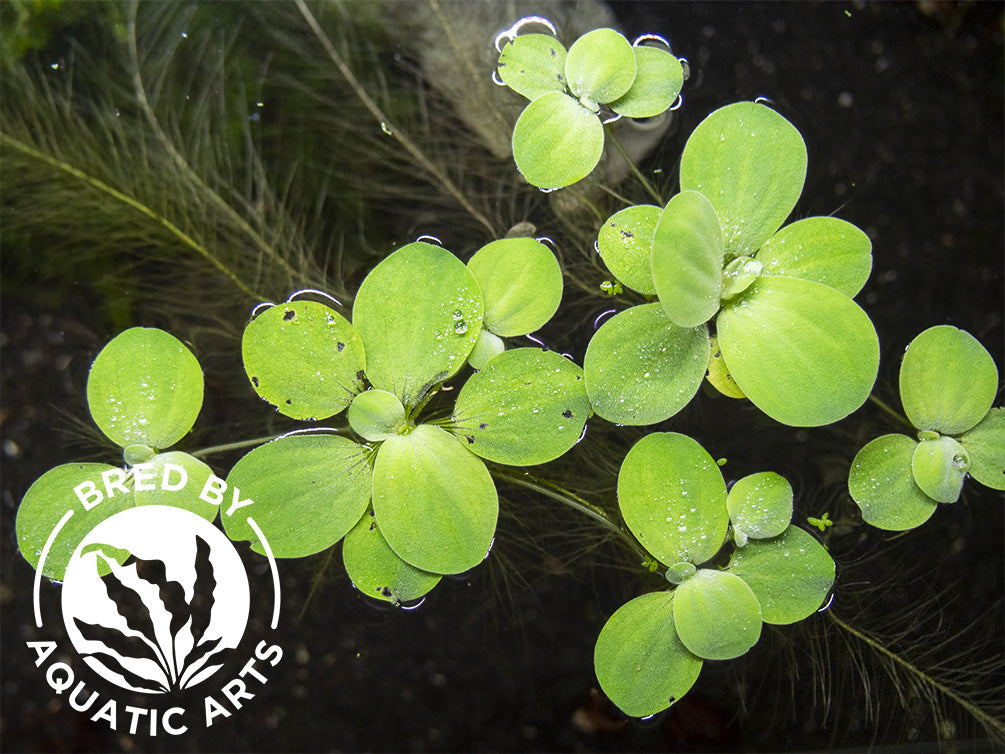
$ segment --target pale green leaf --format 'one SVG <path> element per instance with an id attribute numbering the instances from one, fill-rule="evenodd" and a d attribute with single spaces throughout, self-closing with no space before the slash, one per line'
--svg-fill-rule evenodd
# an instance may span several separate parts
<path id="1" fill-rule="evenodd" d="M 431 388 L 453 376 L 464 364 L 478 337 L 484 312 L 479 285 L 465 264 L 444 248 L 416 241 L 398 249 L 375 267 L 363 281 L 354 303 L 353 322 L 364 342 L 366 353 L 366 375 L 374 387 L 394 393 L 408 409 L 416 406 Z"/>
<path id="2" fill-rule="evenodd" d="M 112 484 L 106 487 L 102 474 L 112 483 L 124 476 L 121 469 L 104 464 L 94 463 L 72 463 L 58 466 L 46 472 L 30 486 L 18 507 L 15 524 L 17 544 L 22 555 L 37 571 L 44 546 L 59 522 L 68 511 L 73 512 L 55 538 L 42 567 L 42 575 L 61 582 L 73 553 L 84 538 L 97 524 L 117 513 L 134 506 L 132 491 L 126 486 L 126 492 Z M 91 507 L 87 510 L 78 495 L 78 491 Z"/>
<path id="3" fill-rule="evenodd" d="M 729 491 L 726 503 L 727 509 L 735 530 L 752 539 L 763 539 L 777 536 L 786 530 L 791 520 L 793 509 L 793 492 L 790 484 L 785 478 L 773 472 L 761 472 L 746 476 L 736 481 Z"/>
<path id="4" fill-rule="evenodd" d="M 781 226 L 794 207 L 801 193 L 806 173 L 807 157 L 805 144 L 797 129 L 783 117 L 765 105 L 749 102 L 739 102 L 717 109 L 699 124 L 687 141 L 681 158 L 680 185 L 682 191 L 698 190 L 710 200 L 720 218 L 728 259 L 738 256 L 752 256 Z"/>
<path id="5" fill-rule="evenodd" d="M 303 434 L 283 437 L 256 448 L 241 458 L 232 469 L 226 480 L 228 488 L 221 506 L 221 518 L 227 535 L 234 540 L 250 540 L 253 551 L 264 554 L 264 546 L 247 519 L 252 518 L 263 533 L 275 556 L 282 558 L 302 557 L 322 551 L 341 539 L 356 523 L 365 511 L 370 498 L 371 471 L 366 448 L 346 438 L 329 434 Z M 235 507 L 234 500 L 251 500 L 254 504 Z"/>
<path id="6" fill-rule="evenodd" d="M 661 212 L 661 208 L 651 205 L 634 205 L 621 210 L 610 217 L 599 230 L 597 248 L 606 266 L 617 279 L 626 286 L 645 295 L 655 295 L 651 263 L 652 240 Z"/>
<path id="7" fill-rule="evenodd" d="M 636 77 L 636 56 L 633 47 L 623 35 L 610 28 L 601 28 L 588 32 L 577 39 L 569 49 L 565 63 L 565 77 L 568 88 L 577 97 L 584 98 L 595 103 L 610 103 L 628 92 Z"/>
<path id="8" fill-rule="evenodd" d="M 504 342 L 500 337 L 489 331 L 483 328 L 479 333 L 479 336 L 468 358 L 468 364 L 475 370 L 481 370 L 489 360 L 505 351 L 506 347 Z"/>
<path id="9" fill-rule="evenodd" d="M 581 368 L 568 359 L 554 352 L 531 348 L 522 348 L 507 351 L 489 360 L 483 369 L 469 378 L 458 395 L 449 429 L 475 454 L 489 460 L 509 465 L 522 466 L 548 462 L 564 454 L 580 440 L 590 409 Z"/>
<path id="10" fill-rule="evenodd" d="M 563 290 L 562 272 L 554 253 L 544 244 L 533 238 L 519 237 L 496 240 L 479 249 L 466 264 L 480 286 L 484 303 L 484 328 L 499 336 L 510 337 L 524 335 L 540 328 L 548 322 L 556 312 L 561 301 Z"/>
<path id="11" fill-rule="evenodd" d="M 566 50 L 557 39 L 545 34 L 521 34 L 507 42 L 500 53 L 497 70 L 499 78 L 513 90 L 531 100 L 552 91 L 565 91 L 564 73 L 566 58 Z"/>
<path id="12" fill-rule="evenodd" d="M 992 408 L 984 419 L 975 427 L 958 438 L 968 453 L 970 460 L 970 475 L 981 484 L 996 490 L 1005 490 L 1005 408 Z"/>
<path id="13" fill-rule="evenodd" d="M 347 418 L 352 429 L 365 440 L 380 441 L 397 432 L 403 426 L 405 419 L 405 410 L 400 400 L 393 394 L 383 390 L 371 389 L 356 396 L 349 408 Z"/>
<path id="14" fill-rule="evenodd" d="M 763 274 L 797 277 L 826 284 L 852 298 L 861 290 L 868 278 L 872 267 L 871 242 L 864 232 L 850 223 L 834 217 L 821 216 L 807 218 L 783 227 L 769 239 L 756 254 L 756 258 L 763 266 Z"/>
<path id="15" fill-rule="evenodd" d="M 726 487 L 719 467 L 699 443 L 687 436 L 675 433 L 653 433 L 642 438 L 630 450 L 621 466 L 617 487 L 619 506 L 626 524 L 646 550 L 664 564 L 674 564 L 684 561 L 700 564 L 713 557 L 720 547 L 727 533 Z"/>
<path id="16" fill-rule="evenodd" d="M 957 435 L 970 429 L 983 419 L 991 407 L 998 388 L 998 371 L 993 359 L 984 347 L 969 333 L 948 325 L 930 327 L 918 335 L 909 345 L 902 361 L 899 378 L 900 393 L 906 416 L 918 430 L 935 431 L 945 435 Z"/>
<path id="17" fill-rule="evenodd" d="M 952 437 L 944 436 L 919 442 L 912 457 L 912 470 L 915 481 L 921 490 L 929 497 L 938 502 L 945 503 L 952 503 L 957 501 L 962 490 L 963 483 L 970 466 L 969 456 L 964 447 Z"/>
<path id="18" fill-rule="evenodd" d="M 390 437 L 379 448 L 374 466 L 373 483 L 373 507 L 381 532 L 396 554 L 414 567 L 434 573 L 447 574 L 463 572 L 480 563 L 486 557 L 492 542 L 498 516 L 498 498 L 494 484 L 482 460 L 471 453 L 457 438 L 437 426 L 422 424 L 409 433 Z"/>
<path id="19" fill-rule="evenodd" d="M 676 588 L 673 606 L 674 621 L 680 638 L 685 647 L 697 656 L 711 660 L 727 660 L 743 655 L 758 641 L 762 626 L 762 611 L 757 598 L 749 586 L 738 576 L 729 572 L 707 569 L 700 569 Z"/>
<path id="20" fill-rule="evenodd" d="M 358 590 L 370 597 L 396 604 L 404 603 L 421 598 L 438 584 L 443 576 L 419 570 L 410 565 L 397 556 L 389 546 L 381 533 L 371 509 L 345 536 L 342 547 L 343 561 L 348 576 Z"/>
<path id="21" fill-rule="evenodd" d="M 712 205 L 706 197 L 696 191 L 684 191 L 674 196 L 662 212 L 653 237 L 651 260 L 653 282 L 663 308 L 670 320 L 681 327 L 695 327 L 709 321 L 719 309 L 723 282 L 724 245 L 719 220 Z"/>
<path id="22" fill-rule="evenodd" d="M 135 505 L 168 505 L 188 510 L 209 521 L 215 520 L 219 507 L 218 503 L 210 502 L 202 498 L 202 493 L 208 479 L 213 473 L 209 466 L 191 455 L 178 451 L 171 451 L 155 455 L 143 464 L 133 466 L 131 470 L 132 478 L 131 484 Z"/>
<path id="23" fill-rule="evenodd" d="M 683 67 L 679 60 L 664 48 L 651 46 L 634 46 L 637 70 L 635 79 L 630 89 L 616 101 L 610 103 L 611 109 L 624 116 L 634 118 L 647 118 L 657 116 L 669 109 L 676 99 L 683 85 Z"/>
<path id="24" fill-rule="evenodd" d="M 604 130 L 599 118 L 574 99 L 561 92 L 552 92 L 535 99 L 523 111 L 515 124 L 512 142 L 514 159 L 519 170 L 530 184 L 542 189 L 553 189 L 568 186 L 587 176 L 597 165 L 603 152 Z"/>
<path id="25" fill-rule="evenodd" d="M 611 701 L 628 716 L 645 717 L 661 711 L 682 698 L 698 678 L 703 661 L 687 650 L 678 638 L 673 619 L 673 591 L 661 591 L 639 596 L 622 606 L 608 619 L 597 640 L 594 655 L 595 672 L 602 689 Z"/>
<path id="26" fill-rule="evenodd" d="M 364 387 L 365 354 L 362 340 L 354 327 L 338 312 L 318 302 L 300 300 L 270 307 L 248 322 L 242 338 L 242 354 L 245 370 L 256 392 L 282 414 L 296 419 L 322 420 L 343 411 Z"/>
<path id="27" fill-rule="evenodd" d="M 593 410 L 608 421 L 630 425 L 646 425 L 665 420 L 683 409 L 697 392 L 709 361 L 709 343 L 707 327 L 681 328 L 670 321 L 658 302 L 633 307 L 616 314 L 603 324 L 590 340 L 584 360 L 584 379 Z"/>
<path id="28" fill-rule="evenodd" d="M 752 541 L 745 547 L 733 552 L 728 571 L 738 576 L 751 588 L 760 605 L 764 622 L 779 625 L 794 623 L 811 615 L 822 605 L 835 581 L 835 564 L 827 550 L 810 534 L 795 526 L 789 526 L 781 535 L 770 539 Z"/>
<path id="29" fill-rule="evenodd" d="M 760 409 L 779 422 L 795 426 L 820 426 L 840 420 L 861 406 L 870 393 L 878 371 L 879 353 L 878 337 L 868 316 L 855 302 L 829 286 L 798 278 L 762 276 L 742 296 L 725 306 L 717 317 L 717 338 L 727 368 L 742 392 Z"/>
<path id="30" fill-rule="evenodd" d="M 87 381 L 87 399 L 90 412 L 99 429 L 114 442 L 123 447 L 141 443 L 157 450 L 170 447 L 184 436 L 192 427 L 202 406 L 203 394 L 203 375 L 197 360 L 184 344 L 171 335 L 159 329 L 137 327 L 122 332 L 106 345 L 94 360 Z"/>
<path id="31" fill-rule="evenodd" d="M 859 506 L 866 522 L 884 530 L 901 531 L 917 527 L 929 519 L 937 508 L 937 503 L 926 495 L 916 484 L 912 471 L 912 460 L 918 442 L 904 435 L 890 434 L 872 440 L 857 453 L 850 469 L 848 486 L 851 496 Z"/>

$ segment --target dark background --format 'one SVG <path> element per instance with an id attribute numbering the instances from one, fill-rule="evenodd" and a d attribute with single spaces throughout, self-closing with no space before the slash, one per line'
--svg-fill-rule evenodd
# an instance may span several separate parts
<path id="1" fill-rule="evenodd" d="M 131 737 L 91 723 L 50 692 L 23 642 L 35 638 L 31 604 L 32 569 L 18 555 L 13 534 L 16 505 L 31 482 L 52 466 L 82 457 L 68 437 L 73 418 L 87 420 L 83 394 L 87 366 L 114 330 L 84 281 L 54 296 L 31 288 L 5 246 L 2 336 L 2 629 L 3 633 L 2 748 L 6 751 L 467 751 L 812 750 L 882 744 L 898 750 L 930 750 L 942 734 L 950 751 L 984 750 L 992 745 L 952 700 L 935 708 L 822 615 L 785 630 L 766 630 L 757 646 L 742 660 L 707 664 L 686 699 L 651 721 L 625 723 L 593 690 L 592 646 L 606 617 L 645 586 L 606 545 L 578 561 L 569 554 L 591 536 L 566 527 L 539 550 L 522 548 L 518 526 L 506 520 L 488 565 L 463 579 L 445 580 L 415 612 L 379 610 L 355 593 L 336 560 L 304 607 L 323 558 L 281 562 L 284 606 L 279 640 L 286 654 L 256 698 L 231 719 L 182 739 Z M 626 34 L 660 31 L 692 65 L 677 128 L 657 157 L 671 171 L 684 138 L 709 111 L 734 100 L 766 97 L 803 132 L 809 150 L 809 176 L 796 215 L 835 214 L 863 228 L 873 241 L 874 273 L 859 298 L 881 336 L 882 360 L 876 394 L 895 405 L 898 358 L 914 335 L 933 324 L 953 324 L 975 335 L 1003 365 L 1003 157 L 1002 5 L 998 3 L 613 3 Z M 942 507 L 924 528 L 901 537 L 885 537 L 861 527 L 830 544 L 839 568 L 834 613 L 854 625 L 891 636 L 895 646 L 940 677 L 984 697 L 1000 717 L 1003 706 L 1003 524 L 1001 496 L 969 483 L 962 503 Z M 715 457 L 736 458 L 735 475 L 771 467 L 792 478 L 802 515 L 852 510 L 841 483 L 856 448 L 892 427 L 868 404 L 837 429 L 794 431 L 757 418 L 756 413 L 705 396 L 671 428 L 694 432 Z M 55 605 L 59 588 L 45 584 L 45 599 Z M 536 560 L 524 573 L 507 567 Z"/>

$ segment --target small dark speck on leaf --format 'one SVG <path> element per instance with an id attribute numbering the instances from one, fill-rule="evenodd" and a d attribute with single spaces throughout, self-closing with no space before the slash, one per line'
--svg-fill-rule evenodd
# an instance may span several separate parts
<path id="1" fill-rule="evenodd" d="M 363 381 L 365 378 L 365 374 L 364 370 L 360 370 L 356 372 L 356 377 L 358 381 Z"/>
<path id="2" fill-rule="evenodd" d="M 340 354 L 344 349 L 346 344 L 340 341 L 336 343 L 337 350 Z"/>
<path id="3" fill-rule="evenodd" d="M 485 423 L 480 423 L 478 427 L 481 430 L 483 430 L 487 428 L 487 424 Z"/>
<path id="4" fill-rule="evenodd" d="M 474 444 L 475 440 L 475 438 L 471 435 L 465 435 L 466 441 L 467 439 L 468 444 Z"/>
<path id="5" fill-rule="evenodd" d="M 292 402 L 291 399 L 286 399 L 286 401 L 285 401 L 287 405 L 291 405 Z"/>
<path id="6" fill-rule="evenodd" d="M 295 310 L 285 310 L 283 317 L 284 321 L 289 321 L 295 318 L 296 314 Z"/>
<path id="7" fill-rule="evenodd" d="M 626 239 L 633 238 L 634 238 L 634 233 L 628 230 L 624 229 L 623 228 L 620 232 L 621 236 Z"/>
<path id="8" fill-rule="evenodd" d="M 251 380 L 253 384 L 256 388 L 259 386 L 259 381 L 257 377 L 258 376 L 253 376 L 252 375 Z"/>
<path id="9" fill-rule="evenodd" d="M 377 527 L 376 523 L 374 522 L 372 522 L 369 527 L 369 531 L 372 531 L 376 529 Z"/>
<path id="10" fill-rule="evenodd" d="M 567 410 L 563 411 L 562 416 L 570 420 L 573 416 L 571 409 L 565 409 Z"/>

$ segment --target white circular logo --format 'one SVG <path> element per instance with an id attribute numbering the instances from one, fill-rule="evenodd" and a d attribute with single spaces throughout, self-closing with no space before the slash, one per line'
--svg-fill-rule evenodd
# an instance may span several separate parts
<path id="1" fill-rule="evenodd" d="M 77 548 L 67 568 L 62 591 L 62 609 L 65 626 L 74 647 L 94 671 L 121 688 L 150 693 L 165 693 L 192 687 L 213 675 L 242 640 L 250 609 L 249 583 L 241 560 L 230 541 L 214 525 L 190 511 L 170 506 L 150 505 L 128 509 L 111 516 L 90 531 Z"/>

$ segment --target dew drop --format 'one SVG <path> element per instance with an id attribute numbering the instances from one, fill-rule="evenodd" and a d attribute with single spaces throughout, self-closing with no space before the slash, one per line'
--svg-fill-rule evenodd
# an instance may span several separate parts
<path id="1" fill-rule="evenodd" d="M 458 320 L 455 324 L 453 329 L 455 333 L 459 334 L 463 334 L 467 332 L 468 328 L 467 324 L 462 320 Z"/>

